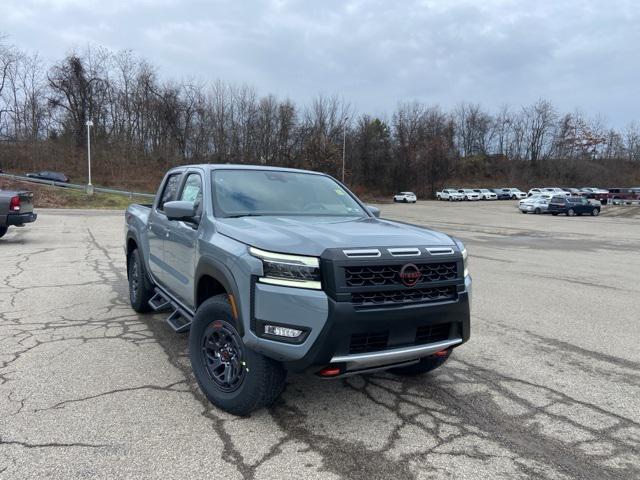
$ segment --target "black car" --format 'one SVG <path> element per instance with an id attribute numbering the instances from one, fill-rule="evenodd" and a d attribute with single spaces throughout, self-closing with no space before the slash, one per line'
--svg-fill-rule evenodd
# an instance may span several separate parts
<path id="1" fill-rule="evenodd" d="M 512 198 L 512 194 L 509 188 L 500 188 L 496 189 L 491 189 L 492 192 L 496 193 L 498 201 L 499 200 L 509 200 Z"/>
<path id="2" fill-rule="evenodd" d="M 587 214 L 594 216 L 599 215 L 601 206 L 592 203 L 584 197 L 574 197 L 554 196 L 548 205 L 547 212 L 555 216 L 559 214 L 565 214 L 568 216 Z"/>
<path id="3" fill-rule="evenodd" d="M 31 173 L 27 173 L 26 176 L 32 178 L 52 181 L 66 183 L 70 181 L 69 177 L 62 173 L 50 171 L 41 171 L 39 172 Z"/>

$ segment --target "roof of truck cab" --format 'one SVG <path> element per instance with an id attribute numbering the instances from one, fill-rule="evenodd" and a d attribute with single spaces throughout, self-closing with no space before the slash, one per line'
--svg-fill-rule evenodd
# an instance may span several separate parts
<path id="1" fill-rule="evenodd" d="M 326 175 L 321 172 L 316 172 L 308 170 L 289 168 L 271 166 L 242 164 L 193 164 L 191 165 L 182 165 L 174 167 L 170 170 L 193 168 L 201 168 L 207 170 L 250 170 L 273 171 L 301 173 L 320 175 Z"/>

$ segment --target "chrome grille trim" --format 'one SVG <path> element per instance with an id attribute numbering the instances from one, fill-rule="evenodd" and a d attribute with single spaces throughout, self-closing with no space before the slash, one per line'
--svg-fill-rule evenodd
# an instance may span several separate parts
<path id="1" fill-rule="evenodd" d="M 377 249 L 354 249 L 352 250 L 343 250 L 343 252 L 347 257 L 352 258 L 375 258 L 381 256 L 381 252 Z"/>
<path id="2" fill-rule="evenodd" d="M 446 247 L 427 247 L 426 249 L 428 253 L 435 256 L 436 255 L 451 255 L 455 253 L 453 249 L 454 248 Z"/>
<path id="3" fill-rule="evenodd" d="M 420 256 L 421 252 L 419 248 L 388 248 L 387 251 L 393 256 Z"/>

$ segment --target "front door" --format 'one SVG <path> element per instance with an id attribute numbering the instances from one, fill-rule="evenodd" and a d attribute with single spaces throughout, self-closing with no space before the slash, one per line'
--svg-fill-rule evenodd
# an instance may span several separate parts
<path id="1" fill-rule="evenodd" d="M 182 221 L 175 220 L 169 222 L 168 234 L 165 240 L 165 256 L 164 260 L 167 265 L 165 283 L 168 290 L 188 307 L 195 307 L 194 288 L 194 276 L 196 264 L 196 254 L 199 223 L 203 208 L 202 201 L 202 188 L 203 182 L 201 173 L 197 171 L 187 171 L 177 199 L 195 203 L 197 207 L 195 219 Z"/>

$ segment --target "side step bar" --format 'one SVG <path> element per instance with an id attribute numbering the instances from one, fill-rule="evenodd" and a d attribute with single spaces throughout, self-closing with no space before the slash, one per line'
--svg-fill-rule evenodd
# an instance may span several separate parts
<path id="1" fill-rule="evenodd" d="M 177 333 L 183 333 L 189 331 L 193 319 L 190 313 L 186 311 L 172 299 L 159 289 L 155 288 L 155 295 L 149 300 L 149 304 L 155 312 L 169 311 L 170 313 L 166 320 L 170 327 Z"/>

